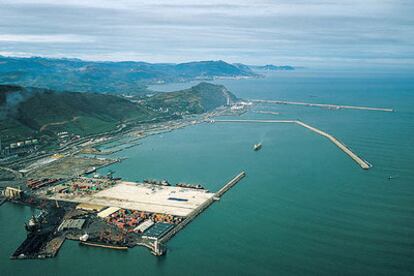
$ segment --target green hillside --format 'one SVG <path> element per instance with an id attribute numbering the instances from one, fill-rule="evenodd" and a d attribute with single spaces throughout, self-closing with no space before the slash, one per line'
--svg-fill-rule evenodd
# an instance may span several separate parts
<path id="1" fill-rule="evenodd" d="M 179 64 L 167 63 L 155 64 L 143 62 L 134 62 L 130 61 L 120 62 L 99 62 L 85 61 L 77 59 L 57 59 L 36 57 L 28 58 L 8 57 L 0 56 L 0 83 L 26 86 L 40 87 L 62 91 L 64 90 L 69 91 L 90 92 L 144 94 L 148 92 L 145 85 L 163 82 L 179 82 L 193 80 L 208 80 L 218 77 L 257 77 L 257 74 L 251 71 L 249 67 L 243 67 L 237 66 L 221 61 L 204 61 L 183 63 Z"/>
<path id="2" fill-rule="evenodd" d="M 160 108 L 168 108 L 170 113 L 178 112 L 179 113 L 183 113 L 198 114 L 210 111 L 220 106 L 223 106 L 227 104 L 227 98 L 231 104 L 238 99 L 223 86 L 203 82 L 191 88 L 179 91 L 166 93 L 160 93 L 146 100 L 146 105 L 155 109 Z"/>
<path id="3" fill-rule="evenodd" d="M 56 124 L 59 122 L 67 122 L 66 125 L 77 126 L 81 128 L 82 121 L 94 118 L 95 121 L 99 121 L 103 124 L 107 124 L 111 125 L 130 120 L 145 120 L 154 116 L 154 112 L 150 111 L 142 106 L 138 105 L 127 100 L 116 96 L 90 93 L 79 93 L 75 92 L 69 93 L 58 93 L 49 91 L 37 94 L 29 98 L 18 106 L 18 120 L 34 129 L 39 130 L 49 124 Z"/>
<path id="4" fill-rule="evenodd" d="M 0 132 L 2 140 L 12 142 L 30 137 L 53 136 L 58 132 L 65 131 L 83 136 L 113 130 L 121 123 L 132 121 L 143 121 L 153 119 L 160 115 L 142 105 L 137 104 L 120 97 L 112 95 L 90 93 L 68 92 L 56 92 L 51 90 L 47 90 L 32 88 L 26 88 L 15 86 L 0 86 L 0 111 L 1 117 Z"/>
<path id="5" fill-rule="evenodd" d="M 170 120 L 179 118 L 181 114 L 198 114 L 212 110 L 217 107 L 227 104 L 228 98 L 231 103 L 237 99 L 224 86 L 202 83 L 189 89 L 168 93 L 160 93 L 150 97 L 140 98 L 140 101 L 132 101 L 126 98 L 110 94 L 67 92 L 58 92 L 49 90 L 16 86 L 0 85 L 0 138 L 6 144 L 32 137 L 41 138 L 42 141 L 54 141 L 58 132 L 66 131 L 75 135 L 85 136 L 114 130 L 122 124 L 127 123 L 135 124 L 147 121 L 160 120 Z"/>

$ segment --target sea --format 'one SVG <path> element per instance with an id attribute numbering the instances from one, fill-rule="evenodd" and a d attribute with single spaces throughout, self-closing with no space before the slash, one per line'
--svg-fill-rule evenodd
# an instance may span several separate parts
<path id="1" fill-rule="evenodd" d="M 336 275 L 414 275 L 414 71 L 392 70 L 317 70 L 305 69 L 267 73 L 265 78 L 213 81 L 225 86 L 238 97 L 244 99 L 265 99 L 394 108 L 395 112 L 368 111 L 267 104 L 256 105 L 248 112 L 240 116 L 227 117 L 233 119 L 298 119 L 336 137 L 373 166 L 370 170 L 363 170 L 348 156 L 327 139 L 304 128 L 290 124 L 220 123 L 204 123 L 144 138 L 139 145 L 111 155 L 128 159 L 99 171 L 103 174 L 112 169 L 116 175 L 133 182 L 147 178 L 166 179 L 173 183 L 184 182 L 201 184 L 214 192 L 241 171 L 246 171 L 246 177 L 168 242 L 168 253 L 163 257 L 154 257 L 146 248 L 136 247 L 125 252 L 79 246 L 78 242 L 66 241 L 55 259 L 14 261 L 8 258 L 25 238 L 24 224 L 33 213 L 30 208 L 7 203 L 0 207 L 0 275 Z M 157 91 L 170 91 L 187 88 L 196 82 L 152 86 Z M 260 141 L 263 146 L 261 150 L 253 151 L 252 146 Z M 261 114 L 265 111 L 279 114 Z"/>

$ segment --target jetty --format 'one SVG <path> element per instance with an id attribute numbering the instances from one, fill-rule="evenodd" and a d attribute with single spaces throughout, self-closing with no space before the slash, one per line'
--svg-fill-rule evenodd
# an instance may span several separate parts
<path id="1" fill-rule="evenodd" d="M 253 111 L 254 113 L 261 114 L 276 115 L 280 115 L 280 114 L 279 112 L 267 111 Z"/>
<path id="2" fill-rule="evenodd" d="M 318 134 L 327 138 L 331 141 L 339 148 L 354 160 L 361 168 L 366 170 L 370 168 L 371 164 L 361 158 L 353 152 L 345 145 L 339 141 L 333 136 L 316 128 L 306 124 L 300 121 L 296 121 L 296 124 L 300 125 Z"/>
<path id="3" fill-rule="evenodd" d="M 394 112 L 394 109 L 390 108 L 381 108 L 375 107 L 357 106 L 346 105 L 326 104 L 319 103 L 297 102 L 293 101 L 271 100 L 267 100 L 251 99 L 250 102 L 261 103 L 279 104 L 288 105 L 295 105 L 311 107 L 317 107 L 331 109 L 352 109 L 356 110 L 375 111 L 390 112 Z"/>
<path id="4" fill-rule="evenodd" d="M 241 180 L 246 176 L 246 172 L 242 171 L 223 186 L 220 190 L 216 192 L 214 197 L 211 198 L 195 209 L 179 224 L 175 227 L 169 232 L 161 238 L 155 242 L 154 242 L 153 246 L 152 251 L 154 255 L 162 255 L 163 251 L 159 249 L 159 247 L 163 248 L 162 244 L 164 244 L 182 229 L 196 217 L 206 209 L 213 203 L 218 200 L 225 193 L 237 184 Z"/>
<path id="5" fill-rule="evenodd" d="M 242 171 L 232 179 L 217 192 L 215 193 L 215 197 L 218 198 L 219 198 L 226 192 L 239 182 L 240 180 L 246 176 L 246 173 L 243 171 Z"/>
<path id="6" fill-rule="evenodd" d="M 314 132 L 328 139 L 336 145 L 340 149 L 355 161 L 362 169 L 366 170 L 372 167 L 370 163 L 360 157 L 356 154 L 349 148 L 332 135 L 325 132 L 321 130 L 311 126 L 298 120 L 251 120 L 245 119 L 247 120 L 212 120 L 212 122 L 225 123 L 282 123 L 295 124 L 301 126 Z"/>

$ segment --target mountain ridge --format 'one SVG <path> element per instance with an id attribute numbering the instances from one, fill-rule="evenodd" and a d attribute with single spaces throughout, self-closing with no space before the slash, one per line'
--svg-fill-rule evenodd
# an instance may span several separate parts
<path id="1" fill-rule="evenodd" d="M 210 111 L 220 106 L 237 101 L 236 97 L 223 86 L 209 83 L 201 83 L 188 89 L 172 92 L 160 92 L 150 97 L 146 96 L 139 96 L 132 98 L 112 94 L 59 91 L 37 88 L 6 85 L 0 85 L 0 136 L 2 141 L 11 143 L 33 137 L 45 140 L 54 140 L 59 132 L 65 131 L 77 135 L 86 136 L 114 130 L 125 124 L 132 125 L 158 120 L 163 121 L 178 119 L 187 114 L 198 114 Z"/>
<path id="2" fill-rule="evenodd" d="M 77 59 L 59 59 L 36 57 L 29 58 L 9 57 L 0 56 L 0 83 L 44 88 L 55 90 L 64 90 L 82 92 L 121 93 L 140 93 L 144 95 L 147 91 L 146 86 L 152 84 L 175 82 L 182 82 L 194 80 L 211 80 L 218 78 L 255 77 L 259 76 L 248 67 L 244 68 L 227 63 L 221 60 L 215 61 L 200 61 L 181 63 L 153 63 L 129 61 L 117 62 L 107 62 L 85 61 Z"/>

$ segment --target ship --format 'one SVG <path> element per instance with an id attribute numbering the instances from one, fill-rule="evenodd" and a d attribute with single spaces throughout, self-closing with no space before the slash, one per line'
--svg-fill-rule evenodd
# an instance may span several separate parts
<path id="1" fill-rule="evenodd" d="M 81 242 L 85 242 L 89 239 L 89 235 L 86 233 L 79 238 L 79 239 Z"/>
<path id="2" fill-rule="evenodd" d="M 38 218 L 34 215 L 33 214 L 31 218 L 25 226 L 27 232 L 34 232 L 38 230 L 40 226 L 40 222 Z"/>
<path id="3" fill-rule="evenodd" d="M 255 144 L 253 147 L 253 150 L 256 151 L 260 150 L 262 146 L 262 144 L 261 143 L 257 143 L 259 144 Z"/>
<path id="4" fill-rule="evenodd" d="M 86 174 L 88 175 L 89 174 L 95 173 L 96 171 L 96 167 L 92 167 L 88 169 L 87 169 L 85 173 Z"/>
<path id="5" fill-rule="evenodd" d="M 158 180 L 148 179 L 145 179 L 144 178 L 143 183 L 147 184 L 158 185 L 164 186 L 168 186 L 172 185 L 166 180 L 162 180 L 160 181 Z"/>
<path id="6" fill-rule="evenodd" d="M 182 183 L 177 183 L 176 186 L 179 187 L 185 188 L 200 189 L 204 189 L 204 187 L 202 185 L 198 184 L 194 185 L 186 183 L 180 182 Z"/>

